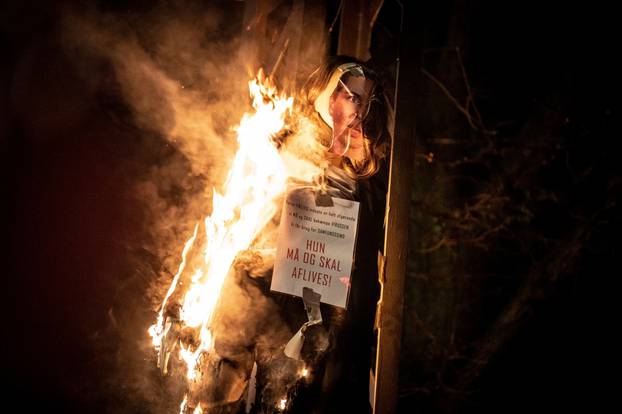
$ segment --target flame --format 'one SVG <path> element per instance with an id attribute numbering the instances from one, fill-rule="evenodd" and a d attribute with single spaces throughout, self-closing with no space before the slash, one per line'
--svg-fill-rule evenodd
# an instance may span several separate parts
<path id="1" fill-rule="evenodd" d="M 237 130 L 237 141 L 239 145 L 221 193 L 214 189 L 211 215 L 195 226 L 193 234 L 184 245 L 180 266 L 166 294 L 156 321 L 148 330 L 154 347 L 158 353 L 158 361 L 168 361 L 166 357 L 162 359 L 163 341 L 167 333 L 166 308 L 174 291 L 178 288 L 179 281 L 187 266 L 187 256 L 196 241 L 199 225 L 204 225 L 206 234 L 206 243 L 202 251 L 203 259 L 199 268 L 190 270 L 194 272 L 182 301 L 179 319 L 181 325 L 198 331 L 198 342 L 191 345 L 180 344 L 179 356 L 185 363 L 187 370 L 186 376 L 189 381 L 198 380 L 200 373 L 200 357 L 213 349 L 214 341 L 211 324 L 224 282 L 237 255 L 247 249 L 278 209 L 276 201 L 285 191 L 288 177 L 301 175 L 300 171 L 291 172 L 290 159 L 281 155 L 274 144 L 273 138 L 285 125 L 285 118 L 292 110 L 293 98 L 277 94 L 276 89 L 265 81 L 261 73 L 248 83 L 254 111 L 243 116 Z M 187 395 L 180 407 L 182 412 L 186 409 Z M 306 168 L 306 175 L 310 169 Z"/>
<path id="2" fill-rule="evenodd" d="M 285 410 L 287 403 L 287 399 L 284 398 L 279 401 L 278 407 L 281 411 Z"/>
<path id="3" fill-rule="evenodd" d="M 182 414 L 184 413 L 187 402 L 187 395 L 184 395 L 184 397 L 180 405 L 180 414 Z"/>
<path id="4" fill-rule="evenodd" d="M 185 414 L 188 401 L 188 397 L 187 394 L 185 394 L 181 404 L 180 405 L 180 414 Z M 192 414 L 203 414 L 203 411 L 200 404 L 198 404 L 194 409 Z"/>
<path id="5" fill-rule="evenodd" d="M 186 264 L 187 255 L 197 236 L 198 224 L 195 225 L 194 232 L 190 239 L 186 242 L 182 254 L 182 260 L 178 270 L 168 290 L 163 303 L 162 308 L 158 315 L 157 322 L 149 328 L 148 332 L 152 338 L 152 344 L 158 352 L 160 351 L 162 339 L 164 334 L 164 315 L 163 315 L 165 307 L 170 297 L 176 289 L 181 274 L 185 268 Z"/>

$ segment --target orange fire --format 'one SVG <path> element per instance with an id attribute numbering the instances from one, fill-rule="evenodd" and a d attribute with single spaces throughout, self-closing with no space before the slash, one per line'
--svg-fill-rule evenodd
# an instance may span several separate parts
<path id="1" fill-rule="evenodd" d="M 193 328 L 199 332 L 199 344 L 188 348 L 179 342 L 179 355 L 187 367 L 187 380 L 197 380 L 201 356 L 213 350 L 214 340 L 211 328 L 212 320 L 224 282 L 237 255 L 248 248 L 267 223 L 272 219 L 279 207 L 276 201 L 285 191 L 288 176 L 308 177 L 310 173 L 317 172 L 317 168 L 304 161 L 292 162 L 293 156 L 285 150 L 281 155 L 274 144 L 274 136 L 284 128 L 286 116 L 292 112 L 293 98 L 278 94 L 275 88 L 269 85 L 260 72 L 257 78 L 248 83 L 254 111 L 243 116 L 237 130 L 238 147 L 221 194 L 214 189 L 212 212 L 202 223 L 197 223 L 193 234 L 184 246 L 181 263 L 164 299 L 156 323 L 148 329 L 164 372 L 168 363 L 168 355 L 163 355 L 162 342 L 170 328 L 167 324 L 165 311 L 172 294 L 178 287 L 180 278 L 186 267 L 186 257 L 195 242 L 199 225 L 205 226 L 206 242 L 203 252 L 204 260 L 194 273 L 181 304 L 180 322 L 183 327 Z M 184 411 L 187 399 L 185 397 L 180 409 Z"/>

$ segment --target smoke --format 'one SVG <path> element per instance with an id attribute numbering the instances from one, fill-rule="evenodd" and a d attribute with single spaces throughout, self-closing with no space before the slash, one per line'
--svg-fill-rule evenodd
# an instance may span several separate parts
<path id="1" fill-rule="evenodd" d="M 114 401 L 108 410 L 116 412 L 128 411 L 170 412 L 178 410 L 184 388 L 182 363 L 173 363 L 169 377 L 162 378 L 156 368 L 156 359 L 146 332 L 179 265 L 181 249 L 197 221 L 210 212 L 213 190 L 223 183 L 237 145 L 233 128 L 250 108 L 247 83 L 257 69 L 260 61 L 241 40 L 243 3 L 230 3 L 225 6 L 162 2 L 149 9 L 119 12 L 90 9 L 66 9 L 63 14 L 62 41 L 66 51 L 78 65 L 82 78 L 89 79 L 94 62 L 111 67 L 110 95 L 119 95 L 130 121 L 153 163 L 140 171 L 131 192 L 144 208 L 144 234 L 138 245 L 127 246 L 136 266 L 119 287 L 109 311 L 110 326 L 108 336 L 116 338 L 114 344 L 102 344 L 102 357 L 110 362 L 112 374 L 104 382 Z M 220 340 L 217 352 L 223 359 L 211 362 L 222 372 L 222 361 L 234 361 L 247 372 L 252 365 L 252 342 L 261 343 L 261 349 L 267 356 L 288 340 L 292 332 L 278 316 L 278 306 L 250 278 L 267 276 L 271 267 L 270 254 L 249 254 L 238 259 L 236 277 L 227 282 L 223 295 L 225 299 L 222 308 L 236 310 L 230 315 L 220 315 L 215 330 Z M 283 159 L 295 178 L 307 181 L 319 171 L 323 150 L 315 138 L 312 123 L 295 118 L 295 133 L 282 143 Z M 272 382 L 292 381 L 297 364 L 281 363 L 279 370 L 269 374 Z M 278 223 L 272 221 L 254 244 L 257 248 L 273 247 Z M 306 67 L 317 58 L 316 50 L 309 47 L 301 51 Z M 238 388 L 245 375 L 234 370 L 225 376 Z M 230 325 L 252 327 L 253 331 L 225 329 Z M 227 394 L 222 390 L 210 391 L 199 387 L 199 392 Z M 169 143 L 164 149 L 156 144 L 163 140 Z"/>
<path id="2" fill-rule="evenodd" d="M 162 155 L 135 189 L 136 197 L 143 200 L 153 218 L 152 238 L 158 241 L 157 256 L 166 262 L 166 268 L 173 270 L 180 245 L 188 235 L 196 220 L 210 210 L 213 187 L 223 182 L 229 163 L 236 148 L 235 135 L 232 130 L 248 106 L 247 80 L 254 62 L 241 51 L 239 37 L 233 37 L 231 28 L 221 28 L 228 23 L 234 27 L 235 19 L 228 16 L 225 11 L 213 6 L 201 7 L 193 3 L 177 5 L 163 3 L 150 10 L 124 14 L 68 10 L 64 15 L 64 43 L 77 59 L 96 58 L 104 59 L 112 65 L 116 84 L 141 134 L 151 134 L 169 141 L 172 151 Z"/>

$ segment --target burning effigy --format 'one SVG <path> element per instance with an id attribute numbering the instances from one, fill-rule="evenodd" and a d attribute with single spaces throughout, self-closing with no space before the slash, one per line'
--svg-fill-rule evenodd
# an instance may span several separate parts
<path id="1" fill-rule="evenodd" d="M 299 101 L 278 92 L 271 79 L 260 73 L 248 83 L 253 110 L 244 114 L 236 130 L 238 147 L 223 185 L 214 189 L 211 213 L 198 223 L 182 250 L 179 267 L 163 297 L 155 323 L 148 329 L 157 357 L 156 364 L 164 376 L 173 370 L 182 370 L 187 390 L 180 404 L 180 412 L 303 412 L 295 398 L 314 382 L 317 393 L 328 371 L 329 382 L 339 383 L 334 378 L 353 376 L 363 385 L 369 364 L 357 373 L 344 369 L 343 357 L 350 353 L 352 360 L 369 358 L 375 304 L 378 294 L 374 255 L 370 255 L 381 232 L 383 210 L 376 207 L 383 194 L 375 201 L 369 178 L 378 173 L 388 135 L 389 110 L 375 74 L 355 61 L 336 59 L 314 73 L 306 96 L 299 96 Z M 356 269 L 369 275 L 350 280 Z M 357 232 L 366 234 L 365 240 L 357 242 Z M 338 386 L 327 392 L 339 392 Z"/>

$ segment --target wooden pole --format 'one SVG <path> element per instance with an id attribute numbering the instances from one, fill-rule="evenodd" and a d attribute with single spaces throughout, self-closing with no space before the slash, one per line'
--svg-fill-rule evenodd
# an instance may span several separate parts
<path id="1" fill-rule="evenodd" d="M 351 56 L 366 62 L 370 57 L 370 47 L 373 25 L 384 0 L 342 0 L 341 7 L 339 37 L 337 54 Z"/>
<path id="2" fill-rule="evenodd" d="M 420 17 L 413 14 L 413 2 L 405 2 L 399 50 L 396 93 L 395 100 L 395 126 L 394 137 L 391 148 L 389 187 L 387 198 L 387 225 L 385 231 L 385 242 L 383 259 L 380 267 L 381 297 L 379 304 L 378 333 L 375 388 L 373 409 L 375 414 L 394 414 L 397 409 L 400 352 L 402 335 L 402 322 L 408 239 L 409 212 L 411 196 L 411 186 L 414 164 L 415 116 L 415 98 L 417 94 L 420 73 L 421 39 L 420 33 L 422 25 L 417 22 Z"/>
<path id="3" fill-rule="evenodd" d="M 245 5 L 245 10 L 242 34 L 242 48 L 253 74 L 261 67 L 274 80 L 278 80 L 277 84 L 280 90 L 288 92 L 296 90 L 314 69 L 319 66 L 325 55 L 327 44 L 327 38 L 325 26 L 326 14 L 325 5 L 321 2 L 306 0 L 294 0 L 289 2 L 289 13 L 286 20 L 276 27 L 268 21 L 269 15 L 288 2 L 281 0 L 246 0 Z"/>

